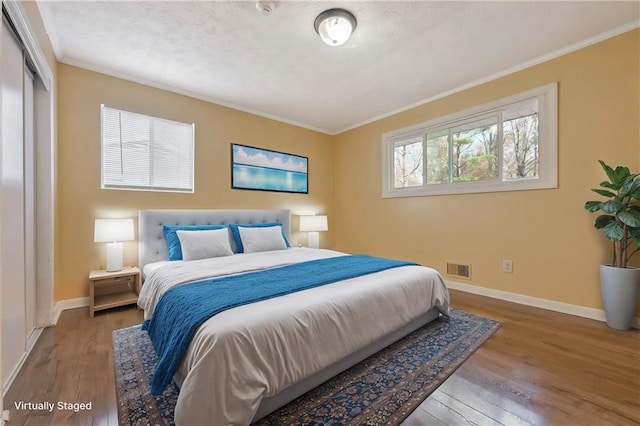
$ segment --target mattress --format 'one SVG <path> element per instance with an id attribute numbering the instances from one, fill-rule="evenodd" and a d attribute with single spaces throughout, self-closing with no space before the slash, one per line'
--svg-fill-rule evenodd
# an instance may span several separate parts
<path id="1" fill-rule="evenodd" d="M 152 273 L 152 272 L 161 267 L 171 263 L 171 261 L 164 260 L 166 261 L 160 261 L 147 264 L 143 267 L 142 274 L 142 276 L 143 280 Z"/>
<path id="2" fill-rule="evenodd" d="M 431 268 L 414 265 L 379 272 L 227 310 L 207 320 L 197 331 L 184 357 L 175 378 L 181 388 L 175 411 L 176 424 L 220 424 L 247 425 L 252 421 L 263 398 L 272 397 L 370 344 L 399 329 L 435 308 L 447 314 L 449 301 L 448 292 L 439 274 Z M 145 319 L 151 318 L 155 307 L 164 292 L 174 286 L 211 277 L 217 277 L 277 267 L 305 261 L 347 255 L 336 251 L 295 248 L 279 251 L 244 254 L 187 262 L 171 262 L 149 271 L 139 299 L 139 306 L 145 310 Z"/>

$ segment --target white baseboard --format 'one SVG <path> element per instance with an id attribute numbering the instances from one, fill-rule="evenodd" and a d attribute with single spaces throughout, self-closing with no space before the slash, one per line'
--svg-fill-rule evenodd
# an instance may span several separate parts
<path id="1" fill-rule="evenodd" d="M 604 310 L 576 305 L 514 293 L 507 292 L 449 280 L 445 280 L 446 285 L 451 289 L 480 295 L 544 309 L 605 322 L 605 317 Z M 53 323 L 56 324 L 63 310 L 72 309 L 89 306 L 89 297 L 80 297 L 82 298 L 70 299 L 57 302 L 54 307 L 54 314 Z M 632 323 L 633 328 L 640 329 L 640 318 L 635 317 Z"/>
<path id="2" fill-rule="evenodd" d="M 26 351 L 21 357 L 18 363 L 9 376 L 7 380 L 3 385 L 2 390 L 3 395 L 5 395 L 11 386 L 41 334 L 44 328 L 35 328 L 28 338 Z M 53 324 L 56 324 L 63 310 L 89 306 L 89 297 L 82 297 L 84 298 L 71 299 L 58 302 L 54 305 Z"/>
<path id="3" fill-rule="evenodd" d="M 449 280 L 444 281 L 450 289 L 457 290 L 521 304 L 586 318 L 592 319 L 605 322 L 605 315 L 604 310 L 576 305 L 545 299 L 497 290 Z M 640 318 L 634 317 L 632 324 L 633 328 L 640 329 Z"/>
<path id="4" fill-rule="evenodd" d="M 43 330 L 43 328 L 35 328 L 28 337 L 26 347 L 26 351 L 23 353 L 14 369 L 11 372 L 5 383 L 3 383 L 2 391 L 2 395 L 5 396 L 23 366 L 31 351 L 35 345 Z"/>
<path id="5" fill-rule="evenodd" d="M 72 309 L 89 306 L 90 302 L 89 297 L 82 297 L 80 298 L 63 300 L 56 303 L 54 307 L 53 318 L 53 324 L 56 324 L 63 310 Z"/>

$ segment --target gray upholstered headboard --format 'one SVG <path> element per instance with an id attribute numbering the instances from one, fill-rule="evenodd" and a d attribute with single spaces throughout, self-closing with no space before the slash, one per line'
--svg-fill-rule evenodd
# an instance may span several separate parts
<path id="1" fill-rule="evenodd" d="M 217 224 L 222 225 L 232 223 L 264 223 L 271 222 L 282 223 L 286 237 L 290 240 L 290 210 L 140 210 L 138 214 L 138 244 L 139 266 L 141 271 L 146 264 L 167 259 L 168 254 L 162 230 L 162 225 L 213 225 Z"/>

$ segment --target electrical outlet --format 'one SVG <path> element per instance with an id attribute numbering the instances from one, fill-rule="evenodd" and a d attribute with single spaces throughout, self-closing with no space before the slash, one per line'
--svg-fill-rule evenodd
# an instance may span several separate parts
<path id="1" fill-rule="evenodd" d="M 502 271 L 506 273 L 513 273 L 513 261 L 508 259 L 503 259 L 502 262 Z"/>

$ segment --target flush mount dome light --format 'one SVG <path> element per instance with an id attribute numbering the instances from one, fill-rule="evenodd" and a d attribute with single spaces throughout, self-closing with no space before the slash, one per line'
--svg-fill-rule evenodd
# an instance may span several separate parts
<path id="1" fill-rule="evenodd" d="M 353 14 L 343 9 L 336 8 L 327 10 L 319 14 L 315 20 L 314 25 L 315 30 L 326 44 L 332 46 L 339 46 L 345 43 L 356 28 L 357 22 Z"/>

